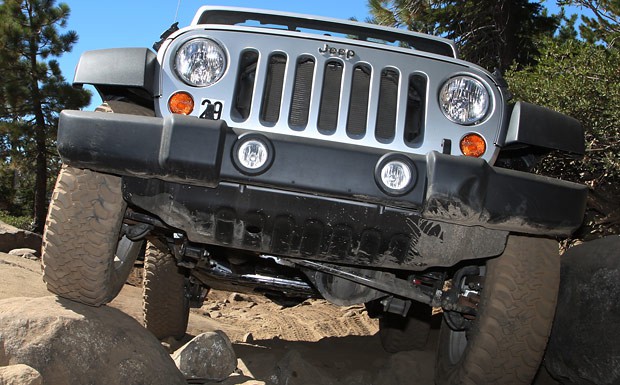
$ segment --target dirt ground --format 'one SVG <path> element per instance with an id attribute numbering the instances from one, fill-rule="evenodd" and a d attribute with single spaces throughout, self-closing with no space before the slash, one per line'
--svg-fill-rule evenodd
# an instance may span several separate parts
<path id="1" fill-rule="evenodd" d="M 290 308 L 284 308 L 261 297 L 215 291 L 210 293 L 202 308 L 191 310 L 187 340 L 203 331 L 222 330 L 231 338 L 238 358 L 239 375 L 230 378 L 221 384 L 261 384 L 268 381 L 276 365 L 293 351 L 297 351 L 304 361 L 296 370 L 303 371 L 310 365 L 313 373 L 323 374 L 337 384 L 379 385 L 390 384 L 433 384 L 434 354 L 438 331 L 433 331 L 424 351 L 389 354 L 383 351 L 378 336 L 378 321 L 368 318 L 363 306 L 335 307 L 324 301 L 312 300 Z M 0 299 L 15 297 L 35 297 L 49 295 L 42 280 L 39 262 L 0 253 Z M 141 321 L 141 288 L 126 284 L 120 295 L 110 305 Z M 544 372 L 534 385 L 547 385 L 556 384 Z M 287 385 L 308 383 L 300 380 Z"/>

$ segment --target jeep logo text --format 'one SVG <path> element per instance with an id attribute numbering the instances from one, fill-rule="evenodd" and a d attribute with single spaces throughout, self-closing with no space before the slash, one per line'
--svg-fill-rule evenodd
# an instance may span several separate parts
<path id="1" fill-rule="evenodd" d="M 319 53 L 326 55 L 342 57 L 342 58 L 349 59 L 353 58 L 355 55 L 355 51 L 350 49 L 338 48 L 327 45 L 329 44 L 324 44 L 324 46 L 318 49 Z"/>

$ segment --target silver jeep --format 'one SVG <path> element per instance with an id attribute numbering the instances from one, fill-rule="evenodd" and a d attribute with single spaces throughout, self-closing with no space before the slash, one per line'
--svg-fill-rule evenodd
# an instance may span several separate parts
<path id="1" fill-rule="evenodd" d="M 552 151 L 584 153 L 583 129 L 575 119 L 525 102 L 510 103 L 504 80 L 473 64 L 459 60 L 454 43 L 443 38 L 356 22 L 262 10 L 202 6 L 189 27 L 168 30 L 154 47 L 99 50 L 83 53 L 73 83 L 94 85 L 105 102 L 94 112 L 62 111 L 59 125 L 58 150 L 64 164 L 54 192 L 44 237 L 44 278 L 51 292 L 96 307 L 116 297 L 137 257 L 145 260 L 144 318 L 146 327 L 160 338 L 184 336 L 190 306 L 201 306 L 209 288 L 259 293 L 288 306 L 310 298 L 323 298 L 337 305 L 366 304 L 370 316 L 379 318 L 382 344 L 391 352 L 425 347 L 433 307 L 443 312 L 436 368 L 437 384 L 530 384 L 540 362 L 552 323 L 559 280 L 558 236 L 568 236 L 581 224 L 586 200 L 586 187 L 529 173 L 537 156 Z"/>

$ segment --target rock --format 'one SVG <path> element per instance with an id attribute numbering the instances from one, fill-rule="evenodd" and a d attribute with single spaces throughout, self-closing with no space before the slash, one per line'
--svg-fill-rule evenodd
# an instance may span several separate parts
<path id="1" fill-rule="evenodd" d="M 588 242 L 571 248 L 562 256 L 561 283 L 554 324 L 550 337 L 544 363 L 551 376 L 565 384 L 620 384 L 620 303 L 617 298 L 620 291 L 620 236 L 615 235 Z"/>
<path id="2" fill-rule="evenodd" d="M 218 383 L 220 385 L 267 385 L 267 383 L 249 377 L 243 376 L 232 376 L 228 378 L 228 379 Z"/>
<path id="3" fill-rule="evenodd" d="M 335 385 L 336 383 L 328 374 L 310 363 L 304 360 L 298 351 L 293 350 L 288 353 L 277 363 L 273 373 L 268 379 L 268 383 L 276 385 L 312 385 L 316 384 L 327 385 Z"/>
<path id="4" fill-rule="evenodd" d="M 217 381 L 221 381 L 228 377 L 236 369 L 237 363 L 237 359 L 231 343 L 228 337 L 220 331 L 202 333 L 194 338 L 174 353 L 172 357 L 177 366 L 186 378 L 191 379 L 204 379 Z"/>
<path id="5" fill-rule="evenodd" d="M 407 351 L 390 355 L 388 360 L 375 376 L 373 383 L 385 385 L 397 385 L 411 383 L 412 379 L 411 377 L 412 373 L 416 373 L 415 382 L 419 384 L 434 384 L 434 378 L 433 380 L 434 369 L 429 370 L 429 368 L 434 368 L 434 357 L 426 352 L 420 351 Z"/>
<path id="6" fill-rule="evenodd" d="M 232 293 L 228 298 L 228 299 L 230 303 L 237 302 L 242 302 L 247 300 L 245 297 L 238 293 Z"/>
<path id="7" fill-rule="evenodd" d="M 243 337 L 242 341 L 245 343 L 246 343 L 250 344 L 254 342 L 254 338 L 252 333 L 246 333 Z"/>
<path id="8" fill-rule="evenodd" d="M 33 368 L 29 366 L 21 364 L 0 367 L 0 384 L 5 385 L 43 385 L 41 374 Z"/>
<path id="9" fill-rule="evenodd" d="M 374 384 L 371 373 L 369 371 L 361 370 L 356 370 L 347 375 L 345 379 L 340 382 L 348 385 L 363 385 Z M 381 381 L 376 384 L 383 384 Z"/>
<path id="10" fill-rule="evenodd" d="M 37 252 L 36 250 L 28 248 L 19 248 L 17 249 L 13 249 L 8 252 L 8 254 L 21 257 L 24 258 L 34 260 L 40 259 L 36 256 Z"/>
<path id="11" fill-rule="evenodd" d="M 50 296 L 38 298 L 13 298 L 0 301 L 0 365 L 26 364 L 37 370 L 43 378 L 43 383 L 52 385 L 81 383 L 96 384 L 185 384 L 185 380 L 170 357 L 160 345 L 158 340 L 135 320 L 117 309 L 106 307 L 95 308 L 60 298 Z"/>
<path id="12" fill-rule="evenodd" d="M 143 287 L 144 275 L 144 269 L 143 265 L 140 265 L 136 264 L 132 269 L 127 279 L 126 283 L 132 286 L 139 287 Z"/>
<path id="13" fill-rule="evenodd" d="M 35 255 L 40 255 L 42 240 L 41 235 L 25 230 L 19 229 L 0 221 L 0 252 L 8 252 L 11 250 L 18 248 L 28 248 L 36 251 Z"/>

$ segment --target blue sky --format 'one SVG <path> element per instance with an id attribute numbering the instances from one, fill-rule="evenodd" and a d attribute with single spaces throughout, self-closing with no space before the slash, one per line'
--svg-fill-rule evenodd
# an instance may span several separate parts
<path id="1" fill-rule="evenodd" d="M 121 47 L 151 47 L 154 42 L 159 39 L 160 34 L 173 23 L 177 9 L 178 0 L 108 0 L 104 1 L 82 0 L 58 0 L 68 4 L 72 11 L 66 28 L 77 31 L 79 39 L 72 52 L 64 54 L 59 60 L 63 74 L 68 81 L 72 80 L 74 71 L 81 53 L 88 50 Z M 182 0 L 178 15 L 179 27 L 188 26 L 198 8 L 203 5 L 220 5 L 270 9 L 340 18 L 355 17 L 359 20 L 364 20 L 368 15 L 367 0 L 254 0 L 216 0 L 212 1 L 198 0 Z M 92 109 L 101 102 L 96 92 L 88 109 Z M 557 9 L 554 1 L 545 1 L 545 5 L 554 13 Z M 580 13 L 580 9 L 573 9 L 572 12 Z"/>
<path id="2" fill-rule="evenodd" d="M 103 1 L 81 0 L 57 0 L 69 5 L 71 12 L 67 28 L 78 32 L 79 40 L 70 53 L 66 53 L 58 59 L 63 74 L 68 81 L 72 80 L 75 68 L 82 52 L 95 49 L 122 47 L 150 47 L 174 21 L 178 0 L 109 0 Z M 219 0 L 215 1 L 195 0 L 181 0 L 178 17 L 180 27 L 189 25 L 198 8 L 203 5 L 221 5 L 279 10 L 340 18 L 356 17 L 362 21 L 368 15 L 366 0 L 347 0 L 343 1 L 323 0 L 264 0 L 259 1 L 243 0 Z M 93 109 L 101 102 L 95 91 L 91 104 L 87 109 Z"/>

